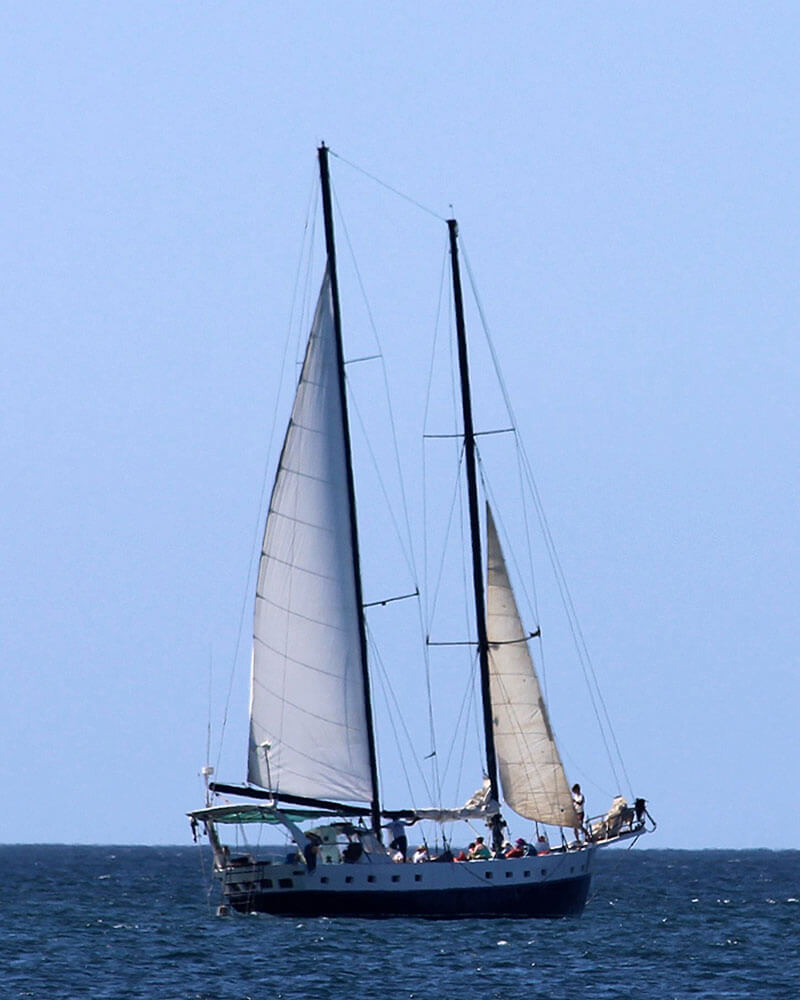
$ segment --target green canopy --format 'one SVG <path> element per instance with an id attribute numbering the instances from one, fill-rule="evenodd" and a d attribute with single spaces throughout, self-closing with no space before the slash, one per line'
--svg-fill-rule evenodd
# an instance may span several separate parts
<path id="1" fill-rule="evenodd" d="M 188 815 L 198 820 L 209 821 L 216 823 L 231 824 L 263 823 L 272 824 L 282 824 L 286 819 L 295 823 L 310 819 L 332 818 L 340 815 L 334 812 L 310 809 L 278 809 L 273 805 L 267 805 L 244 803 L 212 806 L 190 812 Z"/>

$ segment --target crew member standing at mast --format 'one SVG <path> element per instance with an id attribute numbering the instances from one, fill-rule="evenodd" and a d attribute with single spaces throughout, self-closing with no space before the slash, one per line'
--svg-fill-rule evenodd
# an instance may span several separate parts
<path id="1" fill-rule="evenodd" d="M 389 832 L 391 839 L 390 844 L 390 848 L 399 852 L 402 856 L 403 861 L 407 861 L 407 848 L 408 844 L 405 825 L 402 820 L 398 818 L 394 818 L 384 826 Z M 413 825 L 416 819 L 409 820 L 409 825 Z"/>
<path id="2" fill-rule="evenodd" d="M 576 817 L 576 826 L 574 829 L 576 840 L 580 841 L 580 832 L 584 830 L 585 803 L 585 799 L 581 791 L 580 785 L 576 783 L 572 787 L 572 797 L 574 809 Z"/>

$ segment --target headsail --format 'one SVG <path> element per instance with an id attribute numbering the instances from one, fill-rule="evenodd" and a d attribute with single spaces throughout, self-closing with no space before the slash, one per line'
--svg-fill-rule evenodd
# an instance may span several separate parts
<path id="1" fill-rule="evenodd" d="M 520 618 L 491 511 L 487 505 L 488 545 L 487 636 L 489 644 L 490 684 L 496 749 L 504 798 L 509 807 L 522 816 L 548 824 L 572 827 L 576 821 L 570 792 Z"/>
<path id="2" fill-rule="evenodd" d="M 296 795 L 368 802 L 372 797 L 363 675 L 361 671 L 358 604 L 352 552 L 353 542 L 348 503 L 347 468 L 330 277 L 325 273 L 271 499 L 259 567 L 255 609 L 251 691 L 248 781 Z"/>

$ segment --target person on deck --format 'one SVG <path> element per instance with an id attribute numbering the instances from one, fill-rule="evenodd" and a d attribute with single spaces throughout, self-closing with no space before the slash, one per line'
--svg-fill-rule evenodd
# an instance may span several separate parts
<path id="1" fill-rule="evenodd" d="M 543 830 L 537 838 L 536 847 L 536 853 L 541 855 L 550 853 L 550 845 L 546 834 Z"/>
<path id="2" fill-rule="evenodd" d="M 487 860 L 491 858 L 491 853 L 485 844 L 482 835 L 476 838 L 475 846 L 471 853 L 470 860 Z"/>
<path id="3" fill-rule="evenodd" d="M 345 830 L 348 839 L 348 843 L 342 852 L 342 856 L 345 863 L 356 863 L 361 857 L 364 852 L 364 849 L 359 839 L 355 828 L 349 825 Z"/>
<path id="4" fill-rule="evenodd" d="M 584 829 L 585 805 L 585 799 L 581 791 L 580 785 L 576 783 L 571 788 L 573 804 L 576 817 L 576 824 L 574 831 L 576 840 L 580 842 L 580 834 Z"/>
<path id="5" fill-rule="evenodd" d="M 309 873 L 313 873 L 317 865 L 317 857 L 320 851 L 322 841 L 320 837 L 313 833 L 308 833 L 302 848 L 303 856 L 306 862 L 307 868 Z"/>
<path id="6" fill-rule="evenodd" d="M 421 863 L 429 861 L 429 856 L 427 846 L 423 844 L 418 847 L 412 858 L 412 863 Z"/>
<path id="7" fill-rule="evenodd" d="M 402 857 L 402 861 L 407 861 L 407 856 L 408 844 L 406 830 L 406 826 L 400 818 L 394 818 L 384 826 L 388 829 L 391 839 L 389 845 L 391 849 L 398 852 Z M 413 825 L 416 821 L 416 817 L 408 821 L 408 825 Z"/>
<path id="8" fill-rule="evenodd" d="M 527 850 L 527 844 L 522 838 L 518 838 L 515 843 L 515 845 L 507 850 L 504 855 L 505 858 L 517 858 L 526 856 Z"/>

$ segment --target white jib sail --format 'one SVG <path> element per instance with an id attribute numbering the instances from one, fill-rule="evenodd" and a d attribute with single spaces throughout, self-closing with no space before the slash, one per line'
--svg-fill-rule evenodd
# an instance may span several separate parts
<path id="1" fill-rule="evenodd" d="M 270 503 L 259 567 L 255 607 L 251 691 L 248 780 L 261 786 L 297 795 L 369 802 L 372 796 L 352 538 L 348 497 L 345 443 L 330 282 L 327 273 L 323 282 Z"/>
<path id="2" fill-rule="evenodd" d="M 547 711 L 521 622 L 492 515 L 487 504 L 488 545 L 487 631 L 489 646 L 490 686 L 494 725 L 495 745 L 504 797 L 510 808 L 523 817 L 544 823 L 572 828 L 576 822 L 570 791 L 558 750 L 551 729 Z"/>

